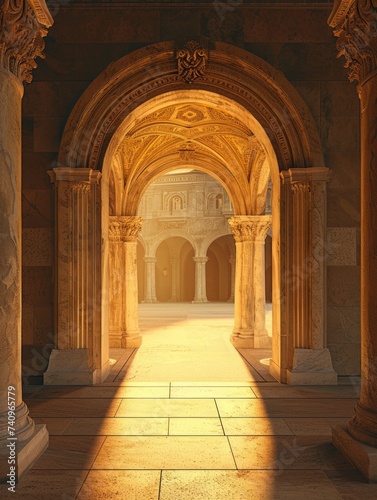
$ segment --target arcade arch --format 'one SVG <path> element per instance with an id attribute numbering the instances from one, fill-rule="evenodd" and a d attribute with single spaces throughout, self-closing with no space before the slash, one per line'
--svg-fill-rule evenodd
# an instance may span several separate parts
<path id="1" fill-rule="evenodd" d="M 58 275 L 58 347 L 53 353 L 45 379 L 65 381 L 58 362 L 63 350 L 79 351 L 70 355 L 80 357 L 87 382 L 101 380 L 107 372 L 108 310 L 118 327 L 120 345 L 137 348 L 141 341 L 137 318 L 136 241 L 142 222 L 136 215 L 141 196 L 148 185 L 164 172 L 182 167 L 194 168 L 214 176 L 223 185 L 233 202 L 234 215 L 230 222 L 236 242 L 235 322 L 232 339 L 235 346 L 255 347 L 254 319 L 260 298 L 253 291 L 260 277 L 257 272 L 267 232 L 272 222 L 273 338 L 271 372 L 279 381 L 297 383 L 336 383 L 336 373 L 332 370 L 330 355 L 325 346 L 324 285 L 324 260 L 314 249 L 317 239 L 324 236 L 325 189 L 327 174 L 314 121 L 304 102 L 282 74 L 260 59 L 242 50 L 215 41 L 210 51 L 210 63 L 204 75 L 188 87 L 177 72 L 174 43 L 164 42 L 138 51 L 115 62 L 89 86 L 75 107 L 65 128 L 59 155 L 59 164 L 52 175 L 57 191 L 59 256 Z M 272 187 L 272 217 L 265 214 L 266 196 L 270 180 Z M 84 271 L 75 267 L 77 254 L 88 264 Z M 310 266 L 310 277 L 307 273 L 289 274 Z M 182 196 L 174 207 L 184 209 L 185 201 Z M 70 282 L 80 293 L 72 296 Z M 74 220 L 72 232 L 68 220 Z M 80 307 L 74 302 L 81 296 Z"/>

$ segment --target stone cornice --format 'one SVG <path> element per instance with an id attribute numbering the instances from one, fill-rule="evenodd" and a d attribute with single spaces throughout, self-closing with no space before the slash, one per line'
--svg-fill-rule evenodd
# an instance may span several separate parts
<path id="1" fill-rule="evenodd" d="M 335 3 L 333 11 L 328 21 L 329 25 L 333 28 L 334 34 L 338 39 L 337 43 L 338 57 L 344 56 L 346 59 L 345 67 L 347 68 L 349 80 L 361 83 L 367 79 L 369 75 L 375 72 L 377 68 L 377 0 L 339 0 Z"/>
<path id="2" fill-rule="evenodd" d="M 0 67 L 14 74 L 21 82 L 25 81 L 30 83 L 32 79 L 32 71 L 36 66 L 35 57 L 43 57 L 44 42 L 43 38 L 47 35 L 48 29 L 53 23 L 52 18 L 48 10 L 44 0 L 3 0 L 0 15 Z"/>

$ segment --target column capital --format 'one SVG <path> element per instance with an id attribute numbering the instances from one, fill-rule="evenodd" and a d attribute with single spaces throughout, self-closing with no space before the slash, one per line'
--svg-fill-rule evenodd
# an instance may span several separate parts
<path id="1" fill-rule="evenodd" d="M 334 8 L 327 22 L 333 30 L 334 34 L 338 39 L 337 43 L 338 57 L 344 56 L 346 59 L 345 67 L 348 71 L 348 77 L 350 81 L 355 81 L 362 83 L 373 73 L 377 70 L 377 0 L 336 0 L 334 3 Z"/>
<path id="2" fill-rule="evenodd" d="M 241 242 L 257 240 L 264 240 L 272 223 L 272 215 L 253 215 L 251 216 L 235 216 L 228 219 L 228 222 L 231 227 L 236 242 Z"/>
<path id="3" fill-rule="evenodd" d="M 206 256 L 194 256 L 193 258 L 194 262 L 201 263 L 205 263 L 210 259 Z"/>
<path id="4" fill-rule="evenodd" d="M 45 45 L 43 39 L 47 35 L 49 27 L 53 24 L 53 20 L 44 0 L 4 0 L 2 7 L 2 15 L 0 18 L 0 62 L 1 68 L 15 75 L 21 82 L 25 81 L 29 84 L 32 80 L 32 71 L 37 65 L 35 61 L 36 57 L 44 58 L 43 50 Z"/>
<path id="5" fill-rule="evenodd" d="M 142 218 L 137 216 L 109 216 L 109 237 L 110 241 L 136 242 L 142 225 Z"/>

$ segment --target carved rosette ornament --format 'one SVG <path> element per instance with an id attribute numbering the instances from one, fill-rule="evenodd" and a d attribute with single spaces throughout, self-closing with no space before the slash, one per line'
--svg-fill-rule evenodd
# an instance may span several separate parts
<path id="1" fill-rule="evenodd" d="M 336 2 L 328 23 L 333 28 L 334 34 L 338 39 L 337 43 L 338 57 L 344 56 L 346 60 L 345 66 L 348 71 L 348 77 L 350 81 L 357 81 L 361 83 L 372 73 L 377 70 L 377 0 L 342 0 Z"/>
<path id="2" fill-rule="evenodd" d="M 14 74 L 21 82 L 25 81 L 30 83 L 32 79 L 31 71 L 37 66 L 35 60 L 36 57 L 44 58 L 43 50 L 44 48 L 44 42 L 43 38 L 47 35 L 47 28 L 51 26 L 53 21 L 49 13 L 44 0 L 2 0 L 0 14 L 0 63 L 2 68 Z"/>
<path id="3" fill-rule="evenodd" d="M 183 48 L 179 49 L 176 56 L 178 64 L 178 73 L 186 83 L 190 84 L 198 78 L 204 75 L 206 63 L 208 56 L 205 49 L 196 41 L 188 41 Z"/>

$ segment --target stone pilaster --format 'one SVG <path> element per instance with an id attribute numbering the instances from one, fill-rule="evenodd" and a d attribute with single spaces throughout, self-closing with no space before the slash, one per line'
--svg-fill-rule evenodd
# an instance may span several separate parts
<path id="1" fill-rule="evenodd" d="M 111 216 L 109 226 L 109 253 L 110 257 L 109 268 L 109 319 L 110 347 L 135 348 L 140 347 L 142 339 L 140 332 L 138 320 L 138 293 L 137 270 L 137 240 L 142 221 L 140 217 L 130 216 Z"/>
<path id="2" fill-rule="evenodd" d="M 265 327 L 265 309 L 264 244 L 266 235 L 271 223 L 271 216 L 236 216 L 229 219 L 229 223 L 233 232 L 236 244 L 236 261 L 234 327 L 231 339 L 234 346 L 240 348 L 267 347 L 270 343 Z"/>
<path id="3" fill-rule="evenodd" d="M 208 303 L 207 297 L 206 290 L 206 270 L 205 266 L 209 257 L 197 256 L 193 258 L 195 265 L 195 295 L 193 303 Z"/>
<path id="4" fill-rule="evenodd" d="M 58 229 L 56 241 L 57 249 L 56 275 L 57 289 L 57 308 L 56 315 L 57 333 L 56 348 L 51 353 L 48 368 L 44 375 L 44 384 L 49 385 L 59 385 L 63 384 L 84 385 L 101 382 L 108 374 L 108 345 L 102 333 L 101 316 L 102 295 L 101 274 L 101 223 L 100 172 L 82 168 L 73 169 L 61 167 L 50 172 L 50 177 L 55 186 L 56 211 L 58 222 Z"/>
<path id="5" fill-rule="evenodd" d="M 0 24 L 0 225 L 0 333 L 0 481 L 5 482 L 11 478 L 6 475 L 12 472 L 17 482 L 20 478 L 48 446 L 48 434 L 45 425 L 35 425 L 22 398 L 21 371 L 21 183 L 21 102 L 23 94 L 23 81 L 30 82 L 32 79 L 31 70 L 36 67 L 35 57 L 43 57 L 44 38 L 53 21 L 43 0 L 30 2 L 23 0 L 16 2 L 5 0 L 1 5 Z M 8 463 L 9 451 L 8 446 L 15 442 L 15 461 L 12 465 Z M 11 426 L 7 425 L 11 417 L 15 417 Z M 11 470 L 10 465 L 15 467 Z"/>
<path id="6" fill-rule="evenodd" d="M 283 182 L 292 188 L 286 191 L 287 205 L 285 226 L 292 228 L 290 240 L 286 244 L 286 251 L 289 259 L 283 286 L 288 320 L 285 327 L 289 333 L 287 340 L 288 357 L 287 382 L 293 384 L 337 384 L 337 375 L 333 369 L 329 350 L 325 348 L 326 308 L 325 279 L 326 275 L 325 250 L 326 218 L 326 184 L 328 176 L 328 168 L 291 169 L 280 174 Z"/>
<path id="7" fill-rule="evenodd" d="M 145 303 L 156 303 L 158 302 L 156 294 L 156 265 L 157 259 L 156 257 L 146 256 L 144 260 L 146 264 L 146 288 L 145 297 L 143 301 Z"/>
<path id="8" fill-rule="evenodd" d="M 355 415 L 346 427 L 337 427 L 333 432 L 333 442 L 361 471 L 370 482 L 377 482 L 377 337 L 376 333 L 377 323 L 377 231 L 376 227 L 377 209 L 377 124 L 376 120 L 377 112 L 377 7 L 375 2 L 370 0 L 357 1 L 353 0 L 336 2 L 329 23 L 338 39 L 337 45 L 340 56 L 345 56 L 350 81 L 358 81 L 358 93 L 360 98 L 361 120 L 361 190 L 362 194 L 361 215 L 361 388 L 360 399 L 355 408 Z"/>

